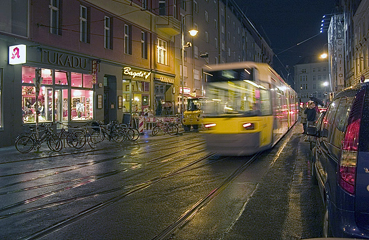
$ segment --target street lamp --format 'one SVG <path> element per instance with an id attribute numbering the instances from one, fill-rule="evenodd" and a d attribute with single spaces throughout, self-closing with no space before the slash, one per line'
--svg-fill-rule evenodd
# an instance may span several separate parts
<path id="1" fill-rule="evenodd" d="M 183 21 L 185 20 L 184 18 L 181 22 L 181 59 L 182 65 L 181 67 L 182 71 L 182 75 L 181 90 L 182 88 L 181 95 L 181 103 L 182 101 L 181 108 L 181 121 L 183 120 L 184 110 L 184 48 L 186 47 L 190 47 L 192 46 L 191 42 L 187 42 L 185 45 L 184 36 L 184 25 Z M 190 29 L 189 32 L 191 36 L 196 36 L 198 32 L 196 29 Z"/>

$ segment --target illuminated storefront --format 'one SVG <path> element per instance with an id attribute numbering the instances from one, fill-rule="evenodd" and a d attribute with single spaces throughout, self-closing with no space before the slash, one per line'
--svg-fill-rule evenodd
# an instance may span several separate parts
<path id="1" fill-rule="evenodd" d="M 40 90 L 38 98 L 40 115 L 38 120 L 41 122 L 52 122 L 57 121 L 61 122 L 78 121 L 84 121 L 93 119 L 94 106 L 93 101 L 93 78 L 91 74 L 85 74 L 54 69 L 41 68 L 41 78 L 42 78 Z M 36 91 L 34 83 L 36 67 L 22 66 L 22 105 L 23 123 L 35 123 L 35 115 Z"/>
<path id="2" fill-rule="evenodd" d="M 155 82 L 154 80 L 155 85 L 154 86 L 155 104 L 156 108 L 155 115 L 161 115 L 168 116 L 173 115 L 175 114 L 175 110 L 174 97 L 175 90 L 174 85 L 174 76 L 168 76 L 160 74 L 155 74 L 154 77 Z"/>
<path id="3" fill-rule="evenodd" d="M 122 93 L 123 93 L 122 101 L 123 112 L 126 112 L 134 114 L 141 115 L 151 110 L 150 107 L 150 77 L 151 73 L 149 71 L 145 71 L 129 68 L 131 67 L 123 67 Z"/>

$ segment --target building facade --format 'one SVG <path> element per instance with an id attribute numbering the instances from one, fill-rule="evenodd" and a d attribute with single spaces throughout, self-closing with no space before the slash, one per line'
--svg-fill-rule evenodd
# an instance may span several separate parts
<path id="1" fill-rule="evenodd" d="M 122 121 L 124 113 L 133 116 L 151 112 L 158 116 L 171 116 L 180 112 L 182 75 L 181 68 L 181 23 L 186 30 L 193 26 L 199 29 L 199 36 L 191 39 L 186 35 L 186 41 L 192 42 L 192 47 L 187 48 L 183 57 L 185 61 L 184 82 L 186 89 L 186 96 L 203 96 L 203 86 L 202 65 L 209 63 L 233 62 L 246 60 L 267 62 L 272 65 L 272 51 L 246 17 L 232 0 L 193 0 L 189 1 L 169 0 L 134 0 L 130 1 L 100 0 L 3 0 L 0 12 L 0 96 L 0 147 L 12 145 L 17 135 L 29 124 L 35 124 L 37 111 L 39 122 L 58 122 L 70 125 L 81 125 L 92 120 L 99 120 L 107 123 L 113 120 Z M 200 57 L 207 53 L 207 58 Z"/>
<path id="2" fill-rule="evenodd" d="M 329 78 L 329 69 L 327 60 L 320 59 L 317 57 L 309 57 L 304 59 L 294 66 L 294 86 L 299 98 L 299 102 L 303 102 L 305 103 L 310 100 L 310 97 L 315 97 L 321 100 L 326 103 L 329 99 L 330 85 Z"/>

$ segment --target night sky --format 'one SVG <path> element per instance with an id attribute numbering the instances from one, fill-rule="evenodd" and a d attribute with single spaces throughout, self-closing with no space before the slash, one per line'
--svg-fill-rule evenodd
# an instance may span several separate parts
<path id="1" fill-rule="evenodd" d="M 293 66 L 306 56 L 317 55 L 322 52 L 327 48 L 327 33 L 323 33 L 319 34 L 322 15 L 334 13 L 336 0 L 235 0 L 240 7 L 259 32 L 269 44 L 278 58 L 274 57 L 274 68 L 290 85 L 293 81 Z M 290 74 L 287 81 L 288 69 L 290 69 Z"/>

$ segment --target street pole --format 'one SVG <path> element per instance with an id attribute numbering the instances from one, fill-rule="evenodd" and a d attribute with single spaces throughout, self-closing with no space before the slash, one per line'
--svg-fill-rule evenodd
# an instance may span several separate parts
<path id="1" fill-rule="evenodd" d="M 182 61 L 181 66 L 182 75 L 181 80 L 182 80 L 181 85 L 181 122 L 182 122 L 184 115 L 184 28 L 183 19 L 181 22 L 181 63 Z"/>

